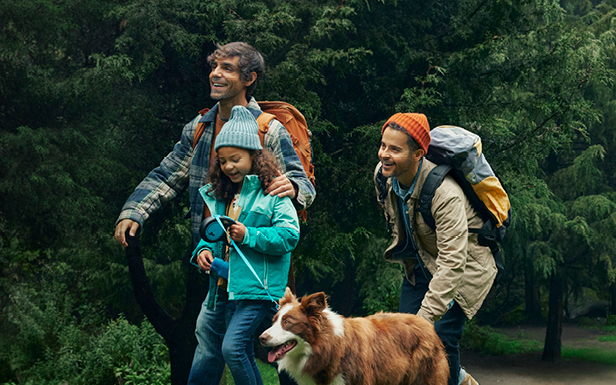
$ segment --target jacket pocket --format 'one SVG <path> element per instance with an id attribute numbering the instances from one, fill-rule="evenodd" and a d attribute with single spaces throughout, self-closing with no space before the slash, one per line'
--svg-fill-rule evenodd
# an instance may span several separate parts
<path id="1" fill-rule="evenodd" d="M 247 212 L 245 216 L 239 221 L 245 224 L 249 223 L 251 227 L 272 227 L 272 216 L 266 213 L 257 210 L 253 211 Z"/>
<path id="2" fill-rule="evenodd" d="M 479 264 L 484 269 L 488 268 L 493 261 L 493 256 L 491 250 L 487 247 L 479 246 L 477 242 L 477 234 L 470 234 L 468 242 L 468 254 L 467 252 L 468 259 L 473 261 Z"/>

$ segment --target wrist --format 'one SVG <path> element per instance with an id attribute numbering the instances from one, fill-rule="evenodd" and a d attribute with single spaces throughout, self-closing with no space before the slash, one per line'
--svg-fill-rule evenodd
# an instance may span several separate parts
<path id="1" fill-rule="evenodd" d="M 240 244 L 244 245 L 248 245 L 249 243 L 249 232 L 247 227 L 246 230 L 244 234 L 244 236 Z"/>

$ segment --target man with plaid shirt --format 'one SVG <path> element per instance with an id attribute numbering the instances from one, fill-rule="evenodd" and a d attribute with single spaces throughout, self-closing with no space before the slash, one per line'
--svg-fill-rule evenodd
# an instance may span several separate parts
<path id="1" fill-rule="evenodd" d="M 215 137 L 224 123 L 229 117 L 233 106 L 242 105 L 258 116 L 261 112 L 259 105 L 251 95 L 258 80 L 264 75 L 264 61 L 260 54 L 252 47 L 245 43 L 235 42 L 220 47 L 208 58 L 213 70 L 210 74 L 211 97 L 219 102 L 204 116 L 199 115 L 184 127 L 181 138 L 172 151 L 162 161 L 137 187 L 125 204 L 116 223 L 115 239 L 122 245 L 126 247 L 125 231 L 130 229 L 130 235 L 134 236 L 137 230 L 149 216 L 167 202 L 175 198 L 188 186 L 190 195 L 193 247 L 200 241 L 199 227 L 203 217 L 204 203 L 197 190 L 208 182 L 210 162 L 213 160 Z M 272 182 L 265 193 L 291 197 L 298 210 L 308 208 L 317 194 L 314 187 L 307 177 L 300 160 L 295 152 L 291 138 L 282 124 L 273 119 L 264 140 L 264 147 L 274 154 L 278 161 L 282 174 Z M 196 129 L 200 122 L 205 123 L 204 133 L 193 150 L 193 141 Z"/>
<path id="2" fill-rule="evenodd" d="M 210 165 L 215 159 L 215 139 L 223 124 L 229 119 L 233 106 L 241 105 L 247 108 L 257 117 L 262 111 L 252 95 L 258 80 L 263 78 L 265 67 L 264 60 L 258 51 L 246 43 L 234 42 L 219 47 L 207 58 L 211 68 L 210 79 L 211 97 L 219 102 L 203 116 L 199 115 L 184 127 L 180 141 L 174 147 L 173 151 L 164 158 L 159 166 L 150 172 L 127 200 L 116 223 L 115 240 L 125 248 L 127 244 L 125 234 L 127 230 L 132 237 L 136 234 L 137 229 L 142 226 L 149 216 L 167 202 L 178 196 L 188 186 L 191 211 L 192 247 L 196 246 L 200 239 L 199 228 L 204 216 L 204 202 L 197 190 L 208 182 Z M 298 210 L 308 208 L 315 198 L 316 192 L 313 185 L 307 177 L 301 162 L 294 149 L 292 139 L 282 124 L 277 120 L 272 120 L 264 139 L 263 147 L 273 153 L 278 161 L 281 175 L 272 181 L 265 193 L 282 197 L 289 196 Z M 193 140 L 199 123 L 204 123 L 204 131 L 193 149 Z M 198 358 L 199 347 L 197 347 L 191 378 Z M 199 341 L 199 330 L 196 330 L 197 337 Z"/>

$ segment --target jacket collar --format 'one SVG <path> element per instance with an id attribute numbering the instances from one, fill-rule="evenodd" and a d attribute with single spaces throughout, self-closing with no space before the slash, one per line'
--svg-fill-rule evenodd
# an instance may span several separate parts
<path id="1" fill-rule="evenodd" d="M 247 194 L 260 189 L 261 187 L 261 183 L 257 175 L 252 174 L 245 176 L 241 194 Z M 201 195 L 206 202 L 216 200 L 212 197 L 208 195 L 207 196 L 207 192 L 211 186 L 211 183 L 208 183 L 200 188 L 199 191 Z"/>
<path id="2" fill-rule="evenodd" d="M 261 183 L 257 175 L 252 174 L 250 175 L 245 176 L 243 185 L 242 189 L 242 193 L 250 193 L 261 188 Z"/>

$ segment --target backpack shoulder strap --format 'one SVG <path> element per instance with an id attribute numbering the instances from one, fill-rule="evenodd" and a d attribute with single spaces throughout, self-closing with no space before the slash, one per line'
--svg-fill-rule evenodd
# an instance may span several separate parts
<path id="1" fill-rule="evenodd" d="M 424 220 L 429 227 L 434 230 L 436 229 L 435 221 L 431 212 L 432 200 L 436 190 L 441 184 L 445 176 L 448 174 L 452 167 L 449 165 L 439 165 L 430 171 L 424 183 L 420 193 L 417 211 L 421 213 Z"/>
<path id="2" fill-rule="evenodd" d="M 195 149 L 198 142 L 203 134 L 203 133 L 205 129 L 205 123 L 204 123 L 199 122 L 197 126 L 194 136 L 193 141 L 192 148 Z M 205 108 L 198 112 L 202 116 L 204 116 L 210 110 L 209 108 Z"/>
<path id="3" fill-rule="evenodd" d="M 269 129 L 269 124 L 270 124 L 272 120 L 276 118 L 276 116 L 270 113 L 264 112 L 262 112 L 256 119 L 257 122 L 259 126 L 259 131 L 263 133 L 264 135 Z"/>
<path id="4" fill-rule="evenodd" d="M 276 116 L 272 114 L 266 112 L 262 112 L 256 119 L 257 122 L 259 127 L 259 137 L 261 141 L 261 144 L 264 145 L 264 138 L 269 129 L 269 124 L 270 124 L 272 120 L 276 118 Z"/>
<path id="5" fill-rule="evenodd" d="M 386 186 L 387 182 L 387 178 L 383 176 L 382 171 L 382 165 L 376 173 L 374 178 L 378 191 L 378 198 L 377 198 L 380 205 L 383 205 L 388 194 L 387 188 Z"/>

